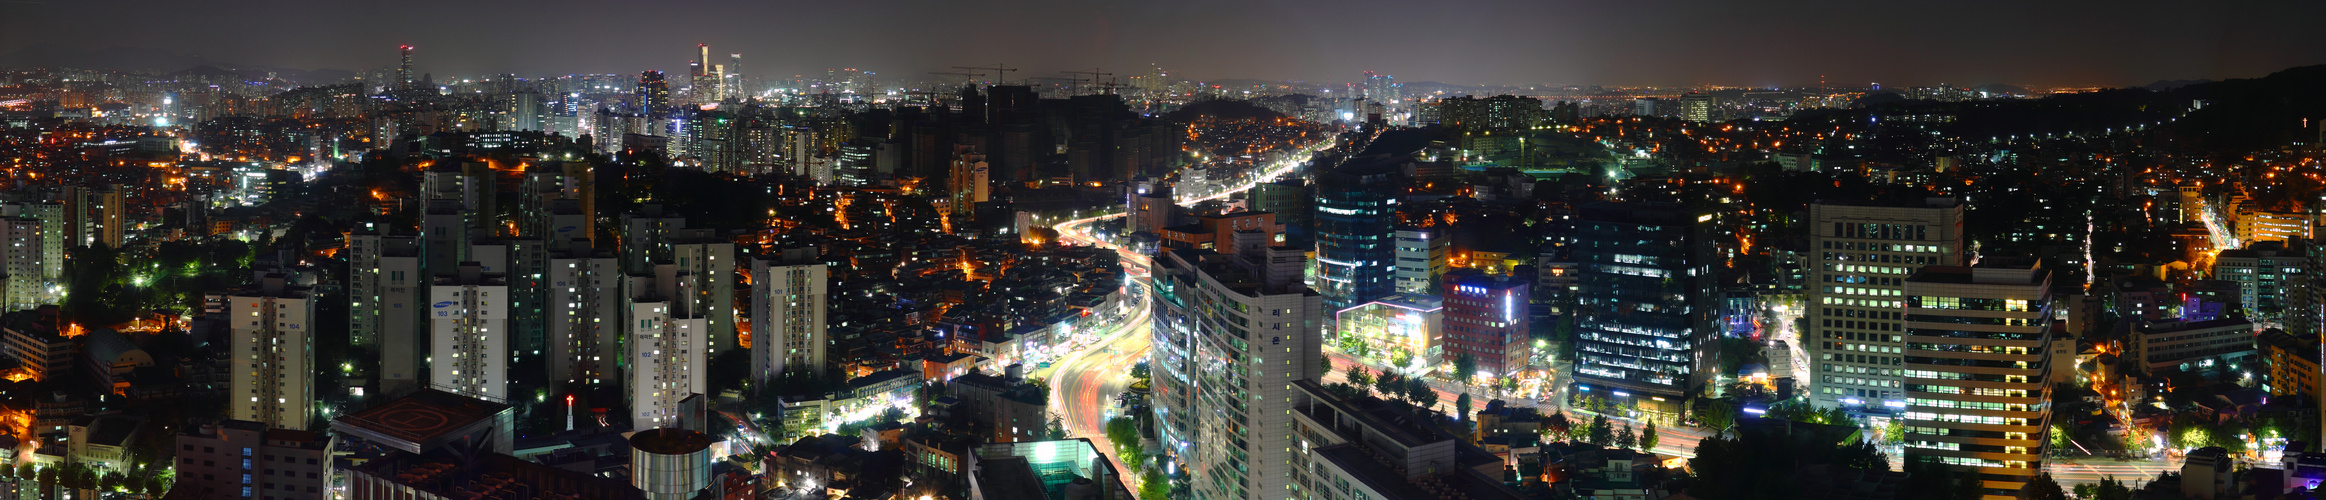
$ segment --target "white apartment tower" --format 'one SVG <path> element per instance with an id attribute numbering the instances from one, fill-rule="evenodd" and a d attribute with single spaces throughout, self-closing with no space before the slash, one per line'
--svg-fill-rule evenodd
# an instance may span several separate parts
<path id="1" fill-rule="evenodd" d="M 1153 352 L 1149 355 L 1158 397 L 1154 409 L 1160 442 L 1191 476 L 1196 498 L 1252 500 L 1282 498 L 1294 481 L 1293 460 L 1300 445 L 1286 417 L 1302 394 L 1293 388 L 1295 382 L 1320 376 L 1320 331 L 1324 314 L 1322 297 L 1301 284 L 1302 253 L 1290 247 L 1265 247 L 1262 241 L 1237 241 L 1235 255 L 1205 250 L 1169 250 L 1157 257 Z"/>
<path id="2" fill-rule="evenodd" d="M 0 278 L 5 280 L 5 303 L 8 311 L 17 311 L 37 308 L 48 301 L 46 290 L 45 268 L 52 264 L 44 259 L 44 232 L 42 220 L 29 217 L 0 217 L 0 244 L 6 245 L 4 253 L 0 253 Z M 56 267 L 62 267 L 62 262 L 55 262 Z"/>
<path id="3" fill-rule="evenodd" d="M 829 271 L 818 258 L 816 247 L 784 249 L 778 254 L 754 258 L 751 269 L 752 359 L 753 381 L 763 383 L 777 379 L 790 370 L 806 370 L 819 373 L 827 367 L 829 341 L 827 329 Z"/>
<path id="4" fill-rule="evenodd" d="M 392 394 L 419 387 L 421 379 L 422 316 L 425 306 L 423 292 L 428 282 L 422 270 L 420 242 L 413 236 L 388 236 L 373 228 L 361 228 L 348 236 L 350 286 L 348 292 L 350 303 L 349 333 L 352 345 L 375 349 L 381 358 L 378 376 L 381 391 Z"/>
<path id="5" fill-rule="evenodd" d="M 682 272 L 675 265 L 658 265 L 651 274 L 628 276 L 629 298 L 624 326 L 627 330 L 628 360 L 626 383 L 634 428 L 654 428 L 675 426 L 682 412 L 680 403 L 688 397 L 705 392 L 707 325 L 688 297 L 697 292 L 695 276 Z"/>
<path id="6" fill-rule="evenodd" d="M 228 390 L 229 414 L 232 419 L 264 423 L 269 427 L 299 430 L 307 429 L 314 405 L 313 387 L 310 379 L 314 372 L 311 341 L 315 304 L 307 288 L 290 286 L 288 276 L 280 271 L 264 274 L 258 285 L 225 296 L 232 333 L 228 343 L 231 372 Z"/>
<path id="7" fill-rule="evenodd" d="M 617 366 L 625 354 L 619 350 L 624 311 L 623 278 L 618 261 L 610 253 L 594 249 L 586 239 L 576 239 L 552 256 L 544 281 L 548 286 L 546 323 L 548 379 L 562 390 L 569 384 L 602 384 L 618 376 Z"/>
<path id="8" fill-rule="evenodd" d="M 507 401 L 510 327 L 510 294 L 505 275 L 487 273 L 475 261 L 461 264 L 456 275 L 437 276 L 431 289 L 429 314 L 432 341 L 430 348 L 430 385 L 439 390 L 492 401 Z"/>

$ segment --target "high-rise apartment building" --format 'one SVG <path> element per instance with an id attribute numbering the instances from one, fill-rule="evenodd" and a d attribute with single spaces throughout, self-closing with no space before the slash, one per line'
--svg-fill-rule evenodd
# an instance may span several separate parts
<path id="1" fill-rule="evenodd" d="M 1327 307 L 1337 311 L 1395 293 L 1395 228 L 1397 204 L 1404 193 L 1403 167 L 1411 158 L 1385 154 L 1358 157 L 1317 175 L 1316 239 L 1317 281 Z"/>
<path id="2" fill-rule="evenodd" d="M 2051 414 L 2049 372 L 2053 369 L 2049 346 L 2053 325 L 2050 273 L 2038 265 L 1982 264 L 1978 267 L 1938 266 L 1926 267 L 1906 279 L 1902 308 L 1906 315 L 1904 444 L 1907 460 L 1929 460 L 1979 475 L 1987 499 L 2015 499 L 2025 485 L 2043 470 Z M 1819 377 L 1844 377 L 1853 375 L 1818 373 Z"/>
<path id="3" fill-rule="evenodd" d="M 685 229 L 686 221 L 684 217 L 666 211 L 664 206 L 657 204 L 647 204 L 640 207 L 638 211 L 621 215 L 620 252 L 624 273 L 643 274 L 650 272 L 655 263 L 672 262 L 673 257 L 670 238 L 674 231 Z"/>
<path id="4" fill-rule="evenodd" d="M 1440 334 L 1444 360 L 1452 363 L 1466 356 L 1474 362 L 1478 372 L 1484 372 L 1489 378 L 1510 376 L 1528 366 L 1532 353 L 1529 309 L 1531 276 L 1522 277 L 1489 274 L 1473 269 L 1460 269 L 1446 275 L 1441 293 L 1444 310 Z M 1462 373 L 1462 377 L 1473 377 L 1477 373 Z"/>
<path id="5" fill-rule="evenodd" d="M 1450 229 L 1441 228 L 1400 228 L 1396 230 L 1396 261 L 1395 268 L 1396 290 L 1401 293 L 1433 294 L 1436 290 L 1438 278 L 1447 272 L 1450 261 Z"/>
<path id="6" fill-rule="evenodd" d="M 45 260 L 43 239 L 45 234 L 42 220 L 29 217 L 0 217 L 0 245 L 5 245 L 4 251 L 0 251 L 0 280 L 4 280 L 4 302 L 7 312 L 32 309 L 49 302 L 44 274 L 51 263 Z M 62 268 L 62 262 L 54 262 L 55 266 Z"/>
<path id="7" fill-rule="evenodd" d="M 1156 258 L 1153 331 L 1154 347 L 1149 360 L 1155 368 L 1155 418 L 1159 441 L 1191 477 L 1196 499 L 1242 499 L 1283 498 L 1293 481 L 1292 457 L 1299 445 L 1285 420 L 1299 394 L 1293 383 L 1320 376 L 1321 324 L 1325 316 L 1323 298 L 1300 283 L 1305 259 L 1299 249 L 1269 246 L 1251 237 L 1232 254 L 1208 250 L 1166 250 Z"/>
<path id="8" fill-rule="evenodd" d="M 1714 215 L 1699 213 L 1675 203 L 1593 203 L 1580 207 L 1571 252 L 1579 268 L 1575 330 L 1577 346 L 1576 386 L 1570 395 L 1603 397 L 1619 405 L 1635 405 L 1647 412 L 1677 415 L 1684 398 L 1708 381 L 1717 367 L 1719 331 L 1716 320 L 1716 246 L 1711 230 Z"/>
<path id="9" fill-rule="evenodd" d="M 348 236 L 350 317 L 348 333 L 351 345 L 372 349 L 379 353 L 380 365 L 376 374 L 382 391 L 393 394 L 419 386 L 421 379 L 420 365 L 423 327 L 420 319 L 425 313 L 424 291 L 428 285 L 427 275 L 422 271 L 419 240 L 411 236 L 389 236 L 374 228 L 358 228 Z"/>
<path id="10" fill-rule="evenodd" d="M 592 247 L 587 240 L 577 239 L 553 254 L 544 279 L 548 287 L 546 323 L 548 380 L 562 391 L 574 384 L 602 384 L 617 378 L 619 362 L 627 354 L 619 349 L 625 303 L 623 291 L 624 276 L 620 271 L 618 261 L 611 253 Z"/>
<path id="11" fill-rule="evenodd" d="M 508 376 L 511 298 L 505 275 L 486 273 L 481 265 L 471 262 L 460 265 L 456 274 L 436 276 L 432 285 L 429 317 L 431 326 L 430 367 L 430 385 L 439 390 L 490 401 L 507 401 L 509 394 Z"/>
<path id="12" fill-rule="evenodd" d="M 735 278 L 742 265 L 738 260 L 734 242 L 720 237 L 717 230 L 705 228 L 691 228 L 672 231 L 668 245 L 672 260 L 661 262 L 675 265 L 681 272 L 695 276 L 692 292 L 686 297 L 694 303 L 689 307 L 699 315 L 704 324 L 702 355 L 707 358 L 739 345 L 735 322 Z"/>
<path id="13" fill-rule="evenodd" d="M 1821 407 L 1849 407 L 1863 411 L 1891 411 L 1902 396 L 1902 356 L 1904 345 L 1903 289 L 1906 278 L 1925 266 L 1963 265 L 1963 206 L 1956 199 L 1935 197 L 1917 205 L 1821 202 L 1810 205 L 1808 255 L 1816 260 L 1808 267 L 1804 306 L 1805 327 L 1797 344 L 1812 366 L 1811 401 Z"/>
<path id="14" fill-rule="evenodd" d="M 89 246 L 102 245 L 112 248 L 119 248 L 123 242 L 125 199 L 125 186 L 111 185 L 101 188 L 70 186 L 66 188 L 65 210 L 70 222 L 66 229 L 69 246 Z"/>
<path id="15" fill-rule="evenodd" d="M 688 299 L 698 293 L 698 276 L 683 272 L 677 266 L 666 264 L 654 267 L 651 274 L 629 275 L 627 310 L 624 327 L 627 331 L 627 359 L 625 385 L 634 426 L 647 428 L 674 427 L 684 413 L 681 404 L 688 396 L 705 393 L 707 324 L 703 317 L 712 311 L 695 310 L 695 302 Z"/>
<path id="16" fill-rule="evenodd" d="M 42 279 L 53 284 L 61 284 L 65 251 L 72 242 L 68 228 L 72 221 L 66 215 L 65 204 L 50 202 L 28 202 L 10 204 L 0 208 L 0 215 L 38 219 L 42 222 L 41 251 L 40 261 L 54 265 L 44 265 Z"/>
<path id="17" fill-rule="evenodd" d="M 264 274 L 258 285 L 224 296 L 232 332 L 228 347 L 230 378 L 227 392 L 230 418 L 258 422 L 269 427 L 302 430 L 308 427 L 315 401 L 311 379 L 314 373 L 312 339 L 315 304 L 307 288 L 290 285 L 290 276 L 279 271 Z"/>
<path id="18" fill-rule="evenodd" d="M 753 259 L 751 273 L 753 284 L 751 292 L 752 344 L 752 381 L 765 384 L 795 370 L 821 375 L 829 366 L 828 351 L 831 343 L 827 333 L 829 271 L 824 263 L 820 261 L 815 246 L 782 250 L 778 253 Z"/>

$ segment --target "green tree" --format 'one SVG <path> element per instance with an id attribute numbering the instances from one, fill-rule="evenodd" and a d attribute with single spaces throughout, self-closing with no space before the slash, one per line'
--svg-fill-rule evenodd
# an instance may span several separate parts
<path id="1" fill-rule="evenodd" d="M 1639 436 L 1639 448 L 1644 451 L 1653 451 L 1660 441 L 1660 435 L 1657 427 L 1652 418 L 1645 423 L 1644 429 Z"/>
<path id="2" fill-rule="evenodd" d="M 1455 403 L 1458 420 L 1465 422 L 1470 421 L 1470 416 L 1472 401 L 1471 395 L 1467 392 L 1463 392 L 1458 395 Z"/>
<path id="3" fill-rule="evenodd" d="M 1392 365 L 1398 367 L 1408 367 L 1413 360 L 1414 354 L 1406 349 L 1396 349 L 1390 355 L 1390 360 Z"/>
<path id="4" fill-rule="evenodd" d="M 1634 432 L 1629 423 L 1624 423 L 1615 435 L 1615 443 L 1617 447 L 1629 449 L 1637 445 L 1637 436 Z"/>
<path id="5" fill-rule="evenodd" d="M 111 472 L 109 471 L 99 476 L 98 481 L 98 489 L 105 490 L 113 490 L 120 486 L 125 478 L 120 472 Z"/>
<path id="6" fill-rule="evenodd" d="M 15 470 L 15 477 L 20 479 L 29 480 L 38 480 L 36 465 L 29 462 L 18 464 Z"/>
<path id="7" fill-rule="evenodd" d="M 1465 353 L 1461 353 L 1456 358 L 1454 365 L 1456 379 L 1467 382 L 1472 380 L 1477 370 L 1477 361 L 1471 354 Z"/>
<path id="8" fill-rule="evenodd" d="M 2072 446 L 2069 432 L 2070 422 L 2065 419 L 2056 419 L 2050 427 L 2048 434 L 2051 448 L 2059 450 L 2068 450 Z M 1895 425 L 1899 420 L 1893 419 L 1892 421 Z"/>
<path id="9" fill-rule="evenodd" d="M 1735 414 L 1734 408 L 1725 400 L 1713 399 L 1701 405 L 1697 413 L 1697 422 L 1704 427 L 1717 433 L 1725 431 L 1732 425 Z"/>
<path id="10" fill-rule="evenodd" d="M 1608 446 L 1613 444 L 1615 437 L 1613 428 L 1604 414 L 1595 415 L 1589 426 L 1588 442 L 1595 445 Z"/>
<path id="11" fill-rule="evenodd" d="M 2094 497 L 2096 493 L 2096 486 L 2092 483 L 2078 483 L 2073 488 L 2073 493 L 2076 498 L 2083 499 L 2090 499 Z"/>
<path id="12" fill-rule="evenodd" d="M 1369 388 L 1373 385 L 1374 379 L 1370 372 L 1361 366 L 1352 364 L 1349 368 L 1346 378 L 1348 383 L 1360 387 Z"/>
<path id="13" fill-rule="evenodd" d="M 2068 500 L 2067 493 L 2059 483 L 2048 473 L 2041 473 L 2032 481 L 2026 485 L 2023 497 L 2029 500 Z"/>
<path id="14" fill-rule="evenodd" d="M 2132 497 L 2130 488 L 2112 476 L 2102 476 L 2100 481 L 2094 488 L 2094 493 L 2089 499 L 2094 500 L 2130 500 Z"/>
<path id="15" fill-rule="evenodd" d="M 1376 392 L 1386 399 L 1401 399 L 1400 395 L 1404 393 L 1405 386 L 1395 372 L 1384 371 L 1374 380 Z"/>
<path id="16" fill-rule="evenodd" d="M 1141 475 L 1141 481 L 1138 493 L 1139 500 L 1169 500 L 1171 487 L 1168 479 L 1159 471 L 1151 467 L 1144 470 Z"/>
<path id="17" fill-rule="evenodd" d="M 157 475 L 146 480 L 145 490 L 147 494 L 157 497 L 164 495 L 171 487 L 171 478 Z"/>

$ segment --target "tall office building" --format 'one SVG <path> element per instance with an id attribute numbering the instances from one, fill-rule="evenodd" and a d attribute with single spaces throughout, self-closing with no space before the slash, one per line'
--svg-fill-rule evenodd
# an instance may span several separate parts
<path id="1" fill-rule="evenodd" d="M 230 418 L 258 422 L 269 427 L 298 430 L 307 430 L 315 402 L 311 378 L 314 374 L 311 321 L 315 316 L 315 304 L 308 288 L 290 285 L 291 277 L 282 272 L 271 272 L 262 276 L 258 285 L 225 295 L 232 333 L 228 347 L 231 371 L 227 393 Z"/>
<path id="2" fill-rule="evenodd" d="M 699 311 L 689 298 L 698 292 L 698 277 L 681 271 L 676 265 L 656 265 L 650 274 L 632 275 L 627 278 L 628 298 L 623 327 L 627 330 L 626 391 L 632 411 L 633 426 L 646 428 L 675 427 L 683 414 L 681 402 L 690 396 L 705 393 L 707 325 L 702 317 L 713 311 Z"/>
<path id="3" fill-rule="evenodd" d="M 2251 243 L 2240 249 L 2224 249 L 2216 255 L 2212 272 L 2215 279 L 2236 282 L 2239 288 L 2239 299 L 2247 314 L 2258 322 L 2285 321 L 2289 331 L 2306 331 L 2296 328 L 2308 328 L 2311 316 L 2306 309 L 2313 306 L 2310 271 L 2313 265 L 2301 247 L 2304 240 L 2297 240 L 2291 244 L 2285 241 L 2264 241 Z"/>
<path id="4" fill-rule="evenodd" d="M 1400 228 L 1395 231 L 1396 259 L 1395 269 L 1396 289 L 1401 293 L 1434 294 L 1437 290 L 1438 278 L 1446 273 L 1449 265 L 1450 247 L 1450 228 L 1435 228 Z"/>
<path id="5" fill-rule="evenodd" d="M 46 282 L 43 278 L 44 270 L 50 264 L 43 258 L 43 220 L 27 217 L 0 217 L 0 245 L 6 245 L 5 252 L 0 254 L 0 280 L 4 280 L 4 302 L 7 311 L 16 311 L 36 308 L 48 302 Z M 63 267 L 61 262 L 53 264 Z"/>
<path id="6" fill-rule="evenodd" d="M 1301 248 L 1314 248 L 1315 243 L 1314 228 L 1314 196 L 1305 180 L 1294 178 L 1253 185 L 1249 191 L 1251 210 L 1275 213 L 1277 222 L 1284 226 L 1283 236 L 1286 245 Z"/>
<path id="7" fill-rule="evenodd" d="M 606 383 L 618 376 L 618 363 L 626 353 L 620 350 L 620 336 L 623 332 L 624 278 L 616 258 L 609 252 L 594 248 L 585 240 L 578 238 L 553 254 L 544 281 L 548 286 L 546 327 L 548 380 L 561 391 L 575 384 L 589 385 Z"/>
<path id="8" fill-rule="evenodd" d="M 671 108 L 669 86 L 663 72 L 650 70 L 641 73 L 635 88 L 639 110 L 650 116 L 658 116 L 663 113 L 667 113 Z M 599 137 L 599 141 L 608 141 L 619 144 L 618 137 Z"/>
<path id="9" fill-rule="evenodd" d="M 829 270 L 820 260 L 815 247 L 782 249 L 779 253 L 753 258 L 751 273 L 753 284 L 751 292 L 753 381 L 763 383 L 779 378 L 788 371 L 799 370 L 818 375 L 829 367 L 828 352 L 830 342 L 827 333 Z"/>
<path id="10" fill-rule="evenodd" d="M 726 98 L 742 101 L 748 101 L 751 97 L 752 89 L 746 82 L 742 67 L 742 57 L 740 53 L 730 53 L 730 63 L 725 66 L 723 73 L 724 81 L 722 88 L 726 90 Z"/>
<path id="11" fill-rule="evenodd" d="M 1304 255 L 1299 249 L 1270 245 L 1258 233 L 1240 238 L 1233 253 L 1183 249 L 1165 250 L 1156 258 L 1153 329 L 1154 343 L 1149 362 L 1155 368 L 1155 417 L 1159 440 L 1190 476 L 1196 499 L 1242 499 L 1281 498 L 1294 482 L 1292 460 L 1299 445 L 1284 416 L 1295 408 L 1294 382 L 1320 376 L 1321 330 L 1325 308 L 1322 297 L 1301 284 Z"/>
<path id="12" fill-rule="evenodd" d="M 1337 311 L 1395 293 L 1395 252 L 1394 241 L 1397 204 L 1405 191 L 1403 168 L 1411 159 L 1395 155 L 1372 155 L 1353 158 L 1330 170 L 1317 174 L 1316 242 L 1317 279 L 1327 307 Z"/>
<path id="13" fill-rule="evenodd" d="M 690 96 L 697 105 L 717 103 L 724 94 L 721 89 L 722 79 L 718 66 L 710 63 L 710 52 L 705 44 L 698 44 L 698 59 L 690 65 L 693 70 Z"/>
<path id="14" fill-rule="evenodd" d="M 1621 405 L 1635 405 L 1647 412 L 1678 415 L 1684 398 L 1709 381 L 1718 364 L 1716 284 L 1716 242 L 1712 240 L 1712 217 L 1672 203 L 1592 203 L 1580 207 L 1571 253 L 1582 272 L 1578 280 L 1576 333 L 1577 355 L 1574 396 L 1597 396 Z"/>
<path id="15" fill-rule="evenodd" d="M 1680 113 L 1683 120 L 1699 123 L 1707 123 L 1717 119 L 1716 102 L 1712 95 L 1696 92 L 1690 92 L 1680 97 Z"/>
<path id="16" fill-rule="evenodd" d="M 487 274 L 483 266 L 474 261 L 458 266 L 457 274 L 435 276 L 431 290 L 430 323 L 432 341 L 430 348 L 430 385 L 439 390 L 490 401 L 508 401 L 508 385 L 510 296 L 505 274 Z"/>
<path id="17" fill-rule="evenodd" d="M 1806 328 L 1797 343 L 1808 358 L 1814 374 L 1810 401 L 1821 407 L 1847 406 L 1862 411 L 1885 411 L 1903 396 L 1901 356 L 1904 348 L 1903 286 L 1906 278 L 1927 265 L 1960 266 L 1964 255 L 1962 232 L 1964 208 L 1955 198 L 1933 198 L 1912 206 L 1821 202 L 1810 205 L 1808 249 L 1816 264 L 1809 268 L 1804 312 Z"/>
<path id="18" fill-rule="evenodd" d="M 1444 361 L 1455 362 L 1465 355 L 1475 362 L 1478 371 L 1486 373 L 1489 378 L 1510 376 L 1527 368 L 1532 354 L 1528 307 L 1531 277 L 1487 274 L 1473 269 L 1459 269 L 1445 275 L 1442 294 L 1444 308 L 1441 332 Z M 1462 373 L 1465 378 L 1476 373 Z"/>
<path id="19" fill-rule="evenodd" d="M 1907 460 L 1930 460 L 1980 475 L 1986 499 L 2016 499 L 2022 488 L 2041 472 L 2049 436 L 2050 398 L 2049 370 L 2055 369 L 2049 356 L 2053 322 L 2050 272 L 2039 265 L 1983 264 L 1976 267 L 1936 266 L 1924 268 L 1906 279 L 1902 308 L 1906 313 L 1904 446 Z"/>
<path id="20" fill-rule="evenodd" d="M 390 236 L 367 226 L 348 235 L 350 316 L 348 333 L 351 345 L 370 349 L 379 354 L 380 364 L 378 370 L 379 390 L 392 394 L 419 387 L 420 381 L 421 316 L 425 313 L 422 292 L 427 283 L 426 274 L 422 272 L 419 241 L 412 236 Z"/>

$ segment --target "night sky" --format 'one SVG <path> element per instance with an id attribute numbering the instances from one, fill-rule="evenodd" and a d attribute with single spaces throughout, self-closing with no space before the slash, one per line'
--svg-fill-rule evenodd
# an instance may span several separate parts
<path id="1" fill-rule="evenodd" d="M 1821 74 L 1837 85 L 2019 84 L 2024 85 L 2139 85 L 2158 80 L 2254 77 L 2291 66 L 2326 63 L 2326 1 L 2167 2 L 2163 1 L 1618 1 L 1458 0 L 1424 2 L 1225 0 L 1120 1 L 1106 0 L 793 1 L 433 0 L 360 1 L 0 0 L 0 55 L 38 43 L 155 48 L 247 65 L 350 70 L 391 66 L 397 43 L 418 46 L 419 69 L 441 77 L 510 72 L 526 75 L 684 70 L 695 43 L 710 43 L 716 55 L 743 52 L 747 72 L 763 76 L 852 67 L 917 79 L 946 66 L 1003 64 L 1026 69 L 1012 76 L 1055 76 L 1061 70 L 1099 66 L 1126 78 L 1158 63 L 1176 78 L 1350 81 L 1367 69 L 1394 74 L 1402 81 L 1440 81 L 1465 84 L 1814 85 Z"/>

